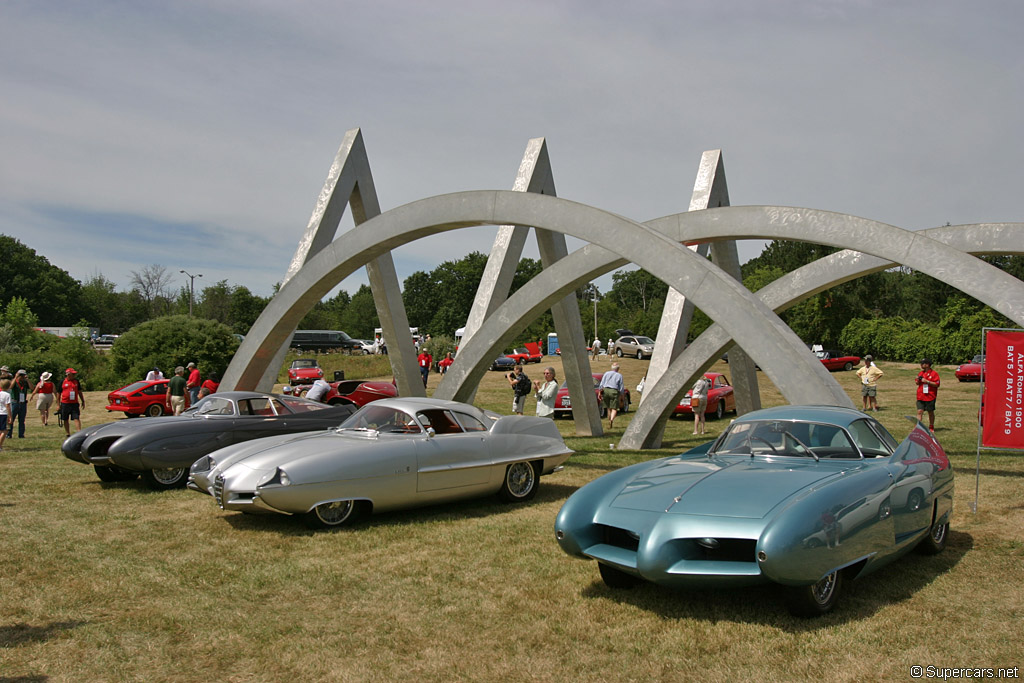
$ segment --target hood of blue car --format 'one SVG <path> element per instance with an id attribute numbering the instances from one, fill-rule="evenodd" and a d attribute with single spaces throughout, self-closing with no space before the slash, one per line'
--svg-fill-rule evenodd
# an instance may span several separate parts
<path id="1" fill-rule="evenodd" d="M 669 458 L 646 470 L 628 482 L 611 503 L 611 507 L 656 512 L 742 518 L 762 518 L 783 501 L 824 480 L 840 474 L 834 467 L 821 467 L 812 459 L 780 458 L 741 458 L 703 459 Z"/>

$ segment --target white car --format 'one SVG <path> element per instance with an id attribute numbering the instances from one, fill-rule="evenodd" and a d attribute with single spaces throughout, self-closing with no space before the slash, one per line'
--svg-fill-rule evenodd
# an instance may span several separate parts
<path id="1" fill-rule="evenodd" d="M 364 355 L 371 355 L 376 353 L 376 347 L 373 341 L 369 340 L 359 339 L 352 340 L 358 342 L 362 349 Z"/>

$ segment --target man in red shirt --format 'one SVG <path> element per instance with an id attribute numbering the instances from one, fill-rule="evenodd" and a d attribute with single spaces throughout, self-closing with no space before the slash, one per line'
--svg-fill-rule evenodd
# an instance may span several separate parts
<path id="1" fill-rule="evenodd" d="M 59 415 L 63 420 L 66 436 L 70 436 L 70 422 L 74 419 L 76 431 L 81 431 L 79 403 L 81 404 L 81 409 L 85 410 L 85 401 L 81 386 L 77 378 L 77 372 L 72 368 L 67 368 L 65 372 L 65 378 L 61 386 Z"/>
<path id="2" fill-rule="evenodd" d="M 424 387 L 426 387 L 432 363 L 432 356 L 426 351 L 424 346 L 424 350 L 417 357 L 418 362 Z"/>
<path id="3" fill-rule="evenodd" d="M 922 422 L 923 414 L 927 411 L 929 419 L 929 431 L 934 435 L 934 413 L 937 393 L 940 383 L 940 378 L 937 372 L 933 370 L 930 358 L 925 358 L 920 361 L 921 371 L 916 378 L 917 390 L 916 399 L 917 397 L 918 420 Z"/>
<path id="4" fill-rule="evenodd" d="M 186 387 L 189 393 L 190 401 L 190 405 L 194 405 L 198 401 L 200 388 L 202 382 L 199 369 L 193 361 L 186 366 L 189 373 L 187 380 Z"/>

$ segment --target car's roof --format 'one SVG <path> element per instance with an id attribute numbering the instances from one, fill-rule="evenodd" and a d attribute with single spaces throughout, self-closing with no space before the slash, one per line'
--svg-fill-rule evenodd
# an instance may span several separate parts
<path id="1" fill-rule="evenodd" d="M 438 408 L 460 410 L 464 412 L 483 413 L 480 409 L 470 404 L 454 401 L 422 397 L 401 397 L 399 398 L 386 398 L 378 400 L 366 405 L 381 407 L 387 407 L 407 411 L 412 411 L 433 408 Z"/>
<path id="2" fill-rule="evenodd" d="M 782 420 L 792 420 L 818 422 L 846 426 L 855 421 L 867 417 L 862 411 L 851 408 L 821 405 L 817 406 L 807 405 L 784 405 L 751 412 L 737 418 L 733 421 L 740 422 L 777 419 Z"/>

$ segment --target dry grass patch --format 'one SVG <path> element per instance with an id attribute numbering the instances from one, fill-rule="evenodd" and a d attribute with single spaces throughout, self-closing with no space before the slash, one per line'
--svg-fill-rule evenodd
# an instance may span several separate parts
<path id="1" fill-rule="evenodd" d="M 577 453 L 563 472 L 544 478 L 536 500 L 514 507 L 488 499 L 377 516 L 336 534 L 308 532 L 296 519 L 222 513 L 210 499 L 185 490 L 151 494 L 138 483 L 103 484 L 87 467 L 60 456 L 58 428 L 30 423 L 27 440 L 13 440 L 0 456 L 0 526 L 4 541 L 0 564 L 0 677 L 30 680 L 426 680 L 807 680 L 907 680 L 911 666 L 1021 666 L 1019 635 L 1024 577 L 1024 454 L 983 453 L 980 510 L 973 515 L 977 385 L 956 384 L 950 368 L 938 368 L 946 384 L 939 395 L 938 432 L 958 472 L 956 505 L 948 551 L 935 557 L 912 555 L 854 584 L 836 613 L 807 622 L 789 617 L 772 586 L 730 591 L 671 591 L 648 585 L 631 591 L 609 591 L 600 580 L 595 565 L 564 556 L 553 539 L 552 524 L 560 505 L 577 487 L 616 467 L 681 451 L 698 443 L 689 420 L 672 420 L 660 452 L 608 451 L 633 415 L 623 415 L 611 436 L 574 438 L 571 420 L 557 423 Z M 883 364 L 879 417 L 899 438 L 909 432 L 916 367 Z M 511 392 L 499 373 L 487 373 L 478 392 L 478 405 L 507 413 Z M 648 363 L 624 358 L 627 386 L 636 387 Z M 91 396 L 85 424 L 107 420 L 100 394 Z M 852 373 L 835 375 L 859 405 L 859 391 Z M 760 375 L 765 405 L 782 402 L 777 391 Z M 710 421 L 710 437 L 725 425 Z"/>

